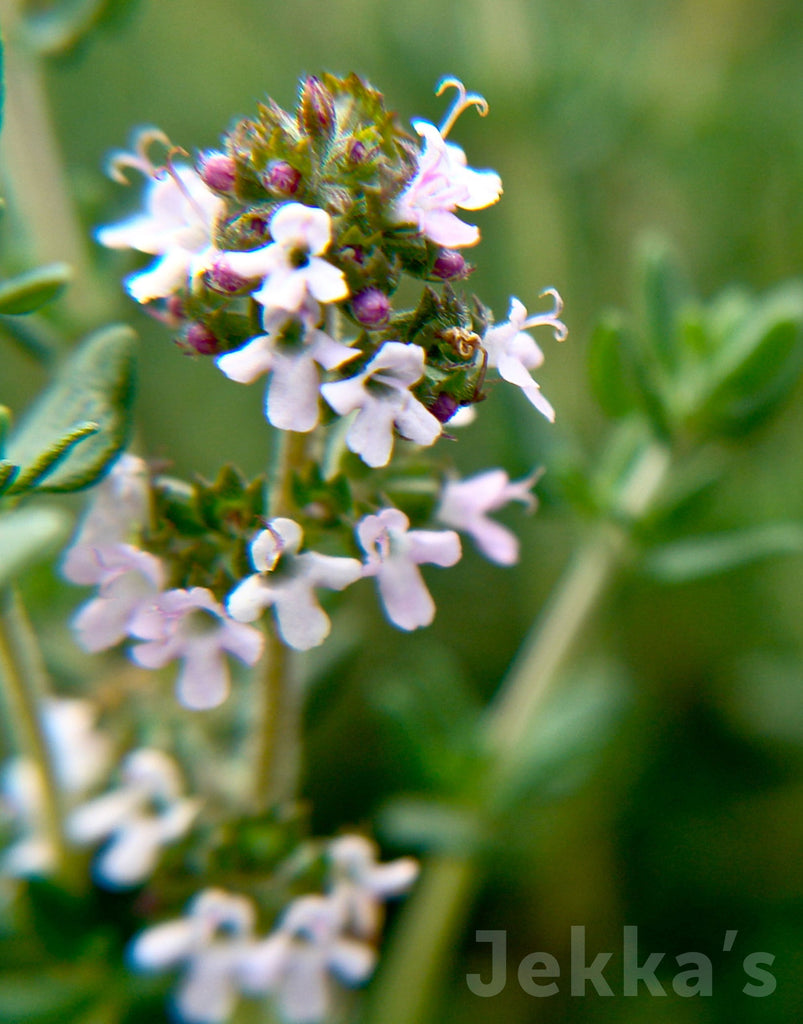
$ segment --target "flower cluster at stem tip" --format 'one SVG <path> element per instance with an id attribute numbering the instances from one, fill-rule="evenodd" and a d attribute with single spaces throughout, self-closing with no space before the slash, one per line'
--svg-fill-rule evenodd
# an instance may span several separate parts
<path id="1" fill-rule="evenodd" d="M 271 426 L 295 439 L 279 489 L 245 481 L 228 467 L 214 484 L 188 484 L 150 474 L 145 463 L 126 455 L 96 491 L 95 503 L 64 561 L 64 572 L 73 582 L 98 585 L 98 595 L 81 609 L 74 624 L 82 646 L 97 651 L 132 638 L 131 658 L 147 669 L 181 658 L 177 695 L 188 708 L 214 708 L 229 693 L 228 655 L 252 666 L 262 655 L 263 637 L 253 624 L 270 608 L 280 640 L 299 651 L 321 644 L 332 628 L 317 591 L 342 590 L 364 577 L 374 579 L 386 617 L 404 631 L 430 624 L 436 611 L 419 566 L 452 566 L 462 557 L 458 531 L 470 536 L 484 555 L 504 566 L 518 560 L 517 538 L 488 514 L 515 500 L 532 509 L 535 472 L 514 483 L 501 468 L 462 481 L 442 462 L 422 473 L 420 453 L 461 423 L 486 396 L 492 375 L 515 386 L 550 421 L 555 413 L 531 373 L 545 358 L 530 330 L 548 329 L 557 341 L 566 338 L 561 299 L 554 287 L 542 290 L 552 309 L 530 316 L 521 301 L 512 297 L 508 321 L 496 324 L 489 309 L 459 288 L 472 269 L 460 251 L 477 243 L 481 232 L 457 214 L 493 205 L 503 190 L 497 173 L 469 168 L 464 151 L 448 138 L 460 115 L 471 107 L 487 115 L 487 102 L 453 78 L 442 79 L 437 95 L 455 89 L 454 101 L 440 127 L 419 119 L 407 133 L 378 92 L 354 74 L 341 78 L 326 74 L 302 81 L 297 110 L 291 114 L 269 99 L 225 136 L 220 150 L 201 153 L 194 163 L 154 128 L 138 132 L 132 152 L 113 154 L 110 170 L 121 181 L 133 168 L 147 177 L 144 211 L 96 232 L 103 246 L 140 250 L 156 260 L 125 279 L 129 294 L 178 332 L 177 341 L 190 354 L 212 357 L 225 378 L 245 385 L 268 375 L 265 414 Z M 395 305 L 403 281 L 422 282 L 421 298 L 413 309 Z M 116 488 L 139 493 L 127 503 L 107 496 Z M 150 155 L 157 144 L 167 150 L 161 166 Z"/>

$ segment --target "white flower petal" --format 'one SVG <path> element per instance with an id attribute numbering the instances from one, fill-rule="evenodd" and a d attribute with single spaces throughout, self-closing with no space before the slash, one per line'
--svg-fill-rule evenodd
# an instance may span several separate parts
<path id="1" fill-rule="evenodd" d="M 197 934 L 194 923 L 190 919 L 182 918 L 146 929 L 135 939 L 129 948 L 128 957 L 133 967 L 138 970 L 155 971 L 164 970 L 177 966 L 195 950 Z"/>

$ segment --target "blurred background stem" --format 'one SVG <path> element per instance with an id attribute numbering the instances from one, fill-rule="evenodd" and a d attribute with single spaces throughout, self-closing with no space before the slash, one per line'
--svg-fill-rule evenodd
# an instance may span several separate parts
<path id="1" fill-rule="evenodd" d="M 559 681 L 567 661 L 585 632 L 586 626 L 614 580 L 628 548 L 630 528 L 644 516 L 666 476 L 671 461 L 665 445 L 650 441 L 641 448 L 619 483 L 610 522 L 607 517 L 600 520 L 574 556 L 521 649 L 485 716 L 484 736 L 490 756 L 488 779 L 474 809 L 481 829 L 493 824 L 499 798 L 520 767 L 527 738 L 538 722 L 545 703 Z M 461 856 L 436 854 L 425 863 L 422 877 L 396 929 L 374 991 L 368 1018 L 371 1024 L 420 1024 L 435 1019 L 436 1002 L 449 959 L 455 956 L 462 928 L 470 912 L 473 897 L 482 880 L 478 853 Z"/>

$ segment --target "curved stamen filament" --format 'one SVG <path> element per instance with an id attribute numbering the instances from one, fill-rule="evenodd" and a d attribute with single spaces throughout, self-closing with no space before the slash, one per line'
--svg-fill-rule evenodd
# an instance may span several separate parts
<path id="1" fill-rule="evenodd" d="M 190 192 L 174 165 L 173 159 L 176 155 L 189 157 L 189 153 L 182 147 L 170 144 L 164 165 L 153 170 L 153 177 L 163 179 L 165 175 L 171 177 L 179 190 L 192 208 L 202 221 L 206 221 L 206 215 L 203 209 Z"/>
<path id="2" fill-rule="evenodd" d="M 564 306 L 563 300 L 557 290 L 553 288 L 547 288 L 540 294 L 539 299 L 549 295 L 553 300 L 553 309 L 546 313 L 538 314 L 527 319 L 522 326 L 522 329 L 528 329 L 539 326 L 549 326 L 553 328 L 555 340 L 562 342 L 568 337 L 568 329 L 560 318 L 562 314 Z"/>
<path id="3" fill-rule="evenodd" d="M 146 177 L 156 177 L 159 169 L 150 157 L 148 152 L 156 142 L 171 150 L 172 144 L 167 135 L 159 129 L 151 127 L 146 127 L 139 130 L 134 137 L 133 152 L 118 150 L 111 153 L 107 161 L 106 169 L 107 175 L 117 182 L 126 185 L 131 184 L 124 171 L 131 168 L 141 173 Z"/>
<path id="4" fill-rule="evenodd" d="M 454 77 L 449 76 L 441 79 L 438 84 L 436 91 L 436 96 L 441 96 L 448 88 L 455 88 L 458 92 L 439 129 L 442 138 L 446 137 L 463 111 L 472 106 L 476 107 L 480 116 L 485 117 L 489 110 L 489 106 L 484 97 L 477 93 L 468 93 L 460 80 Z"/>

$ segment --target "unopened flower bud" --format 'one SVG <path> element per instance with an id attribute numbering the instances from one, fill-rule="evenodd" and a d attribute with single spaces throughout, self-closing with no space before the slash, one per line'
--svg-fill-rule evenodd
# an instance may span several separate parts
<path id="1" fill-rule="evenodd" d="M 215 355 L 221 353 L 222 345 L 220 339 L 204 324 L 200 322 L 191 322 L 177 341 L 180 346 L 187 352 L 202 355 Z"/>
<path id="2" fill-rule="evenodd" d="M 440 423 L 446 423 L 452 418 L 459 407 L 459 402 L 452 396 L 445 393 L 440 393 L 437 397 L 432 405 L 428 406 L 429 411 Z"/>
<path id="3" fill-rule="evenodd" d="M 472 269 L 459 251 L 447 249 L 442 249 L 432 268 L 433 275 L 442 280 L 450 280 L 461 279 L 467 276 Z"/>
<path id="4" fill-rule="evenodd" d="M 282 195 L 293 195 L 297 192 L 301 179 L 301 173 L 285 161 L 277 160 L 271 162 L 262 177 L 263 182 L 269 190 Z"/>
<path id="5" fill-rule="evenodd" d="M 244 278 L 233 270 L 224 256 L 216 258 L 211 267 L 204 275 L 205 282 L 210 289 L 220 293 L 229 295 L 248 290 L 251 280 Z"/>
<path id="6" fill-rule="evenodd" d="M 302 89 L 299 113 L 302 125 L 312 137 L 330 137 L 334 132 L 336 115 L 333 95 L 318 78 L 312 76 L 307 78 Z"/>
<path id="7" fill-rule="evenodd" d="M 351 305 L 353 314 L 356 320 L 368 328 L 376 328 L 384 324 L 388 321 L 391 306 L 389 298 L 379 288 L 369 287 L 356 295 L 352 300 Z"/>
<path id="8" fill-rule="evenodd" d="M 359 139 L 353 139 L 350 143 L 347 151 L 348 159 L 353 165 L 365 163 L 369 156 L 369 152 L 366 146 Z"/>
<path id="9" fill-rule="evenodd" d="M 212 151 L 205 154 L 202 158 L 200 168 L 200 176 L 207 186 L 217 192 L 227 193 L 233 190 L 236 179 L 236 165 L 233 158 L 221 152 Z"/>
<path id="10" fill-rule="evenodd" d="M 184 320 L 186 315 L 184 299 L 178 295 L 172 295 L 167 298 L 165 308 L 167 316 L 173 323 L 177 324 Z"/>

